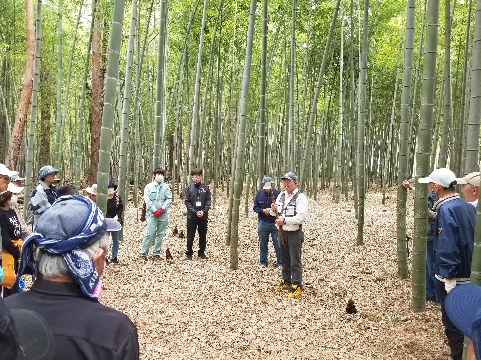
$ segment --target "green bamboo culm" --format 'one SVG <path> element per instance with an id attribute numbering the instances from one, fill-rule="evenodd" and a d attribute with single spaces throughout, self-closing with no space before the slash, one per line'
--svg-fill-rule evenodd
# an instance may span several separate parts
<path id="1" fill-rule="evenodd" d="M 439 17 L 439 0 L 428 1 L 428 7 L 425 54 L 424 53 L 423 75 L 420 120 L 417 142 L 416 163 L 416 174 L 420 176 L 427 176 L 430 171 L 430 162 L 434 104 L 436 76 L 436 57 L 438 37 Z M 427 193 L 427 185 L 418 183 L 415 189 L 414 217 L 413 255 L 412 268 L 412 290 L 411 309 L 415 312 L 421 312 L 425 311 L 425 297 L 426 293 L 425 284 L 427 228 L 428 224 Z"/>
<path id="2" fill-rule="evenodd" d="M 250 7 L 249 23 L 248 27 L 246 53 L 241 88 L 239 112 L 238 125 L 238 139 L 236 151 L 235 171 L 232 175 L 234 179 L 234 183 L 233 198 L 231 214 L 232 218 L 231 223 L 230 246 L 230 268 L 234 270 L 238 268 L 238 234 L 239 213 L 240 199 L 243 186 L 244 168 L 245 146 L 246 138 L 245 134 L 249 87 L 253 43 L 254 37 L 254 33 L 256 6 L 256 0 L 251 0 Z"/>
<path id="3" fill-rule="evenodd" d="M 365 0 L 364 13 L 364 21 L 362 42 L 361 65 L 359 76 L 359 99 L 357 137 L 357 178 L 358 200 L 357 206 L 358 208 L 358 222 L 357 245 L 363 245 L 364 214 L 365 194 L 365 153 L 364 149 L 365 119 L 365 104 L 367 81 L 367 68 L 368 46 L 368 22 L 369 0 Z"/>
<path id="4" fill-rule="evenodd" d="M 309 120 L 307 127 L 307 131 L 306 142 L 301 163 L 299 187 L 302 192 L 304 189 L 308 171 L 308 156 L 310 151 L 315 119 L 316 119 L 318 103 L 320 92 L 323 82 L 325 69 L 328 59 L 330 51 L 330 44 L 332 37 L 339 10 L 340 0 L 337 0 L 331 21 L 329 33 L 326 42 L 316 88 L 311 102 Z"/>
<path id="5" fill-rule="evenodd" d="M 116 87 L 118 79 L 119 71 L 120 49 L 123 25 L 125 6 L 125 0 L 115 0 L 114 7 L 112 25 L 109 43 L 109 50 L 107 71 L 104 94 L 104 105 L 102 117 L 102 121 L 99 156 L 99 164 L 97 176 L 98 191 L 97 198 L 97 205 L 105 214 L 107 206 L 107 196 L 108 180 L 110 176 L 110 166 L 112 146 L 112 135 L 115 117 Z"/>
<path id="6" fill-rule="evenodd" d="M 41 20 L 42 0 L 37 0 L 36 32 L 35 37 L 35 49 L 34 72 L 32 95 L 31 112 L 30 117 L 27 150 L 25 176 L 26 176 L 25 183 L 25 188 L 24 192 L 25 196 L 24 200 L 24 204 L 29 204 L 31 199 L 31 192 L 32 186 L 31 181 L 33 173 L 34 146 L 35 130 L 35 121 L 37 116 L 38 102 L 38 94 L 40 74 L 40 57 L 41 35 Z M 29 207 L 25 206 L 24 205 L 24 218 Z"/>
<path id="7" fill-rule="evenodd" d="M 127 152 L 129 121 L 132 75 L 132 69 L 134 48 L 136 27 L 137 4 L 137 0 L 132 0 L 129 38 L 127 48 L 127 59 L 125 75 L 124 98 L 123 96 L 122 112 L 120 126 L 120 156 L 119 163 L 118 190 L 123 199 L 127 199 L 126 188 L 126 181 L 127 176 L 126 172 L 127 164 Z M 140 73 L 136 75 L 140 77 Z"/>
<path id="8" fill-rule="evenodd" d="M 58 17 L 57 40 L 57 70 L 56 109 L 56 138 L 55 147 L 54 164 L 57 168 L 61 168 L 60 157 L 61 157 L 60 142 L 60 136 L 62 117 L 62 102 L 61 98 L 62 90 L 62 44 L 63 28 L 62 24 L 63 4 L 63 0 L 59 0 L 58 5 Z"/>
<path id="9" fill-rule="evenodd" d="M 476 1 L 476 12 L 474 38 L 472 61 L 471 79 L 471 100 L 469 112 L 469 123 L 471 123 L 471 130 L 467 131 L 468 140 L 467 142 L 468 146 L 466 150 L 471 149 L 469 156 L 467 151 L 466 166 L 466 171 L 474 171 L 474 165 L 478 155 L 474 155 L 475 153 L 474 147 L 480 147 L 476 143 L 479 139 L 479 114 L 481 110 L 481 21 L 481 1 Z M 481 209 L 478 202 L 475 235 L 475 239 L 472 262 L 471 283 L 481 285 Z M 479 165 L 475 170 L 480 171 Z M 478 197 L 481 199 L 481 192 Z M 474 132 L 470 135 L 470 131 Z M 476 121 L 478 122 L 476 127 Z"/>
<path id="10" fill-rule="evenodd" d="M 267 31 L 268 9 L 268 0 L 263 0 L 263 11 L 261 53 L 261 70 L 260 103 L 258 127 L 258 148 L 257 181 L 258 188 L 260 189 L 263 176 L 266 172 L 265 170 L 266 158 L 265 143 L 266 145 L 266 108 L 267 86 L 267 70 L 266 66 L 267 52 Z"/>
<path id="11" fill-rule="evenodd" d="M 406 238 L 406 212 L 407 190 L 402 187 L 402 183 L 408 176 L 408 155 L 410 116 L 410 101 L 412 73 L 414 39 L 415 11 L 415 6 L 416 0 L 409 0 L 407 6 L 404 59 L 403 74 L 402 80 L 401 107 L 400 141 L 399 162 L 397 189 L 397 251 L 398 277 L 402 279 L 407 278 L 407 261 Z"/>

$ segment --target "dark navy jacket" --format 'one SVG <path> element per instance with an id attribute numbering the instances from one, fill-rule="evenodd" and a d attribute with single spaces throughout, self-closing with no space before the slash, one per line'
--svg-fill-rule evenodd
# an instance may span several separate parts
<path id="1" fill-rule="evenodd" d="M 270 208 L 272 203 L 272 196 L 263 189 L 257 191 L 255 196 L 253 209 L 258 215 L 258 219 L 266 222 L 273 223 L 275 222 L 275 216 L 265 215 L 262 210 L 266 208 Z M 277 198 L 280 192 L 280 191 L 276 189 L 272 189 L 274 196 L 274 203 Z"/>
<path id="2" fill-rule="evenodd" d="M 471 269 L 471 264 L 474 242 L 474 234 L 476 210 L 473 206 L 455 194 L 455 195 L 443 198 L 436 202 L 433 210 L 437 212 L 436 221 L 436 230 L 434 242 L 435 254 L 435 273 L 441 277 L 451 279 L 456 278 L 461 279 L 470 277 Z"/>
<path id="3" fill-rule="evenodd" d="M 187 215 L 188 219 L 208 219 L 208 212 L 211 206 L 211 194 L 210 190 L 208 186 L 202 183 L 196 185 L 193 181 L 185 190 L 184 196 L 184 200 L 187 210 Z M 202 218 L 198 218 L 195 213 L 202 210 L 204 214 Z M 201 205 L 197 206 L 198 202 Z"/>
<path id="4" fill-rule="evenodd" d="M 429 216 L 428 219 L 428 227 L 427 240 L 429 241 L 433 241 L 435 237 L 436 229 L 436 220 L 434 216 Z M 433 191 L 432 191 L 428 193 L 428 210 L 432 210 L 437 199 L 437 194 Z"/>

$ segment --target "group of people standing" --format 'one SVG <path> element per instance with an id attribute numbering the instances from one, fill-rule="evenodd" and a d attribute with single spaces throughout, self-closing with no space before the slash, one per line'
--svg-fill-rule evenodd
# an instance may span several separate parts
<path id="1" fill-rule="evenodd" d="M 480 183 L 480 172 L 474 172 L 458 179 L 451 170 L 444 168 L 435 169 L 428 177 L 419 178 L 418 182 L 428 185 L 429 194 L 428 201 L 428 221 L 426 277 L 426 299 L 441 303 L 442 321 L 451 352 L 451 357 L 455 360 L 462 359 L 464 335 L 455 324 L 459 321 L 446 307 L 446 299 L 459 291 L 467 291 L 462 288 L 470 283 L 471 267 L 474 243 L 474 236 L 477 202 Z M 461 191 L 464 197 L 463 199 L 454 189 L 457 184 L 462 186 Z M 404 181 L 403 186 L 411 190 L 412 188 L 408 181 Z"/>

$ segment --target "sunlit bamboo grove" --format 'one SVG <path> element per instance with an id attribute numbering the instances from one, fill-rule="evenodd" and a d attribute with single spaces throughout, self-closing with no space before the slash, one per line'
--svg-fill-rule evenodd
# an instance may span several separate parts
<path id="1" fill-rule="evenodd" d="M 204 181 L 212 186 L 214 205 L 219 189 L 229 194 L 229 224 L 225 232 L 232 270 L 238 267 L 237 247 L 243 244 L 238 229 L 239 216 L 248 211 L 254 191 L 265 174 L 273 177 L 278 185 L 282 174 L 291 170 L 299 175 L 301 189 L 315 200 L 320 190 L 332 189 L 334 204 L 342 196 L 354 204 L 358 225 L 357 244 L 363 246 L 365 199 L 373 189 L 382 189 L 386 202 L 386 188 L 397 186 L 397 246 L 399 278 L 409 276 L 406 246 L 406 190 L 400 187 L 403 180 L 427 174 L 436 167 L 449 167 L 459 176 L 479 169 L 479 148 L 481 105 L 481 2 L 444 0 L 406 1 L 324 1 L 302 0 L 276 1 L 172 0 L 55 0 L 2 0 L 0 6 L 0 161 L 26 175 L 26 202 L 40 167 L 49 163 L 61 169 L 61 180 L 82 187 L 98 182 L 100 208 L 106 207 L 107 179 L 114 178 L 124 199 L 131 191 L 135 205 L 154 167 L 164 167 L 175 197 L 181 195 L 193 167 L 204 168 Z M 426 205 L 427 187 L 420 184 L 415 191 L 415 224 L 411 275 L 413 280 L 412 307 L 415 312 L 425 310 Z M 473 276 L 478 283 L 481 259 L 476 245 Z M 477 240 L 481 242 L 481 213 L 478 213 Z"/>

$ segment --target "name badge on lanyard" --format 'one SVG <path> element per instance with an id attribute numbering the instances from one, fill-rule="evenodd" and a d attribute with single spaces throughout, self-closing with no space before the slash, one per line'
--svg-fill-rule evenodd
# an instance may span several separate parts
<path id="1" fill-rule="evenodd" d="M 200 207 L 201 206 L 201 202 L 199 201 L 198 200 L 195 204 L 196 207 Z"/>

